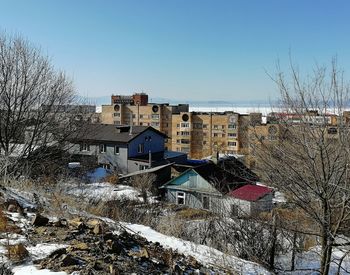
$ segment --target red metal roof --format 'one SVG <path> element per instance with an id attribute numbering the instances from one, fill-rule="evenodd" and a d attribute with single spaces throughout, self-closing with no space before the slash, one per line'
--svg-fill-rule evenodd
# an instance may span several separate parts
<path id="1" fill-rule="evenodd" d="M 248 201 L 256 201 L 272 191 L 272 189 L 264 186 L 254 185 L 249 184 L 230 192 L 229 195 L 235 198 Z"/>

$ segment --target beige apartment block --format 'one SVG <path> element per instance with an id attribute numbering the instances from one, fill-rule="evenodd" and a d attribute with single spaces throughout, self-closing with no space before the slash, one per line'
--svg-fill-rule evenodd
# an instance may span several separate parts
<path id="1" fill-rule="evenodd" d="M 211 156 L 217 153 L 232 154 L 238 153 L 240 149 L 239 142 L 239 114 L 232 112 L 213 113 L 191 112 L 182 112 L 179 114 L 172 115 L 171 149 L 175 151 L 185 152 L 188 153 L 191 158 L 199 159 Z"/>
<path id="2" fill-rule="evenodd" d="M 172 116 L 181 112 L 188 112 L 189 108 L 188 104 L 171 105 L 167 103 L 148 103 L 148 95 L 144 93 L 140 93 L 138 94 L 133 94 L 132 96 L 112 95 L 110 105 L 102 105 L 101 123 L 105 124 L 130 125 L 151 126 L 167 135 L 171 138 L 172 127 Z M 171 139 L 169 139 L 166 145 L 167 149 L 171 150 Z"/>

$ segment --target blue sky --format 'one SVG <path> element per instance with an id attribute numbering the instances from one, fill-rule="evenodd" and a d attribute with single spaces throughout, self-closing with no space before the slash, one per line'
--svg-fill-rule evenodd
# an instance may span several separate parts
<path id="1" fill-rule="evenodd" d="M 95 97 L 118 93 L 147 92 L 150 96 L 181 100 L 218 100 L 241 101 L 274 99 L 277 94 L 276 87 L 266 74 L 266 70 L 272 75 L 275 71 L 275 65 L 278 58 L 286 71 L 290 52 L 294 60 L 303 70 L 308 71 L 316 64 L 329 65 L 332 57 L 337 56 L 339 65 L 346 71 L 350 71 L 350 1 L 342 0 L 325 1 L 319 0 L 282 0 L 260 1 L 244 0 L 240 1 L 228 0 L 128 0 L 121 1 L 82 0 L 0 0 L 1 13 L 0 18 L 0 30 L 13 34 L 20 34 L 41 48 L 43 52 L 51 57 L 53 64 L 73 78 L 78 93 L 85 96 Z"/>

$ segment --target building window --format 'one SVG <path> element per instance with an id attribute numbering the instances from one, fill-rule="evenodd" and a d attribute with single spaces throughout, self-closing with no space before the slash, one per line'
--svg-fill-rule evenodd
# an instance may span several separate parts
<path id="1" fill-rule="evenodd" d="M 236 146 L 236 142 L 228 142 L 228 146 Z"/>
<path id="2" fill-rule="evenodd" d="M 115 155 L 119 155 L 120 151 L 119 150 L 119 146 L 115 146 L 114 149 L 114 153 Z"/>
<path id="3" fill-rule="evenodd" d="M 179 128 L 180 126 L 180 124 L 176 124 L 178 125 L 175 127 Z"/>
<path id="4" fill-rule="evenodd" d="M 144 143 L 140 143 L 142 144 L 138 144 L 138 151 L 136 152 L 140 153 L 143 153 L 144 151 Z"/>
<path id="5" fill-rule="evenodd" d="M 185 193 L 183 192 L 177 192 L 176 194 L 176 198 L 177 204 L 181 205 L 185 205 Z"/>
<path id="6" fill-rule="evenodd" d="M 122 123 L 119 121 L 114 121 L 115 126 L 116 125 L 120 125 Z"/>
<path id="7" fill-rule="evenodd" d="M 214 129 L 218 129 L 218 125 L 214 125 L 213 127 Z"/>
<path id="8" fill-rule="evenodd" d="M 238 216 L 238 206 L 234 204 L 232 204 L 231 207 L 231 215 L 234 216 Z"/>
<path id="9" fill-rule="evenodd" d="M 139 170 L 144 170 L 148 169 L 148 165 L 139 165 Z"/>
<path id="10" fill-rule="evenodd" d="M 207 124 L 203 124 L 203 129 L 206 129 L 208 125 Z"/>
<path id="11" fill-rule="evenodd" d="M 107 170 L 111 169 L 110 168 L 110 164 L 102 164 L 102 168 L 103 168 Z"/>
<path id="12" fill-rule="evenodd" d="M 114 117 L 120 117 L 120 113 L 114 113 Z"/>
<path id="13" fill-rule="evenodd" d="M 141 113 L 139 116 L 140 119 L 143 119 L 144 117 L 143 113 L 142 115 Z"/>
<path id="14" fill-rule="evenodd" d="M 235 133 L 228 133 L 228 137 L 236 138 L 237 134 Z"/>
<path id="15" fill-rule="evenodd" d="M 190 132 L 186 131 L 181 131 L 181 135 L 184 136 L 189 136 L 190 134 Z"/>
<path id="16" fill-rule="evenodd" d="M 180 151 L 184 153 L 189 153 L 190 152 L 190 148 L 186 147 L 181 147 Z"/>
<path id="17" fill-rule="evenodd" d="M 218 137 L 218 133 L 214 133 L 213 135 L 214 137 Z"/>
<path id="18" fill-rule="evenodd" d="M 186 122 L 182 122 L 181 125 L 182 128 L 189 128 L 190 127 L 190 123 Z"/>
<path id="19" fill-rule="evenodd" d="M 207 196 L 202 196 L 202 207 L 207 210 L 211 209 L 210 208 L 210 198 Z"/>
<path id="20" fill-rule="evenodd" d="M 153 122 L 152 121 L 151 126 L 159 127 L 160 123 L 158 122 Z"/>
<path id="21" fill-rule="evenodd" d="M 197 129 L 201 129 L 203 127 L 202 123 L 193 123 L 193 128 Z"/>
<path id="22" fill-rule="evenodd" d="M 105 153 L 106 151 L 106 144 L 100 144 L 99 149 L 100 147 L 100 153 Z"/>
<path id="23" fill-rule="evenodd" d="M 236 129 L 236 125 L 234 124 L 229 124 L 228 127 L 228 129 Z"/>
<path id="24" fill-rule="evenodd" d="M 132 114 L 132 118 L 136 118 L 136 115 L 134 114 Z"/>
<path id="25" fill-rule="evenodd" d="M 80 151 L 90 151 L 90 145 L 86 143 L 82 143 L 81 145 L 80 143 Z"/>
<path id="26" fill-rule="evenodd" d="M 159 114 L 152 114 L 152 119 L 154 119 L 158 120 L 159 118 Z"/>
<path id="27" fill-rule="evenodd" d="M 181 139 L 181 144 L 190 144 L 190 140 L 186 139 Z"/>

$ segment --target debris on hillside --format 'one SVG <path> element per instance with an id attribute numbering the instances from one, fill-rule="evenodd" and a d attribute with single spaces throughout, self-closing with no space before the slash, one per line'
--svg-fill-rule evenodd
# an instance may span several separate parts
<path id="1" fill-rule="evenodd" d="M 187 257 L 170 249 L 166 249 L 157 242 L 153 243 L 135 234 L 128 233 L 127 231 L 117 232 L 111 230 L 105 222 L 97 219 L 85 219 L 78 217 L 67 221 L 61 220 L 50 223 L 44 226 L 36 226 L 32 228 L 31 236 L 32 242 L 59 243 L 65 243 L 67 247 L 56 250 L 47 257 L 43 259 L 36 260 L 33 262 L 43 268 L 55 271 L 64 271 L 69 274 L 75 271 L 79 271 L 83 274 L 124 274 L 130 272 L 131 270 L 137 274 L 146 274 L 155 273 L 160 274 L 177 272 L 191 274 L 201 270 L 205 273 L 209 270 L 204 267 L 192 257 Z"/>

